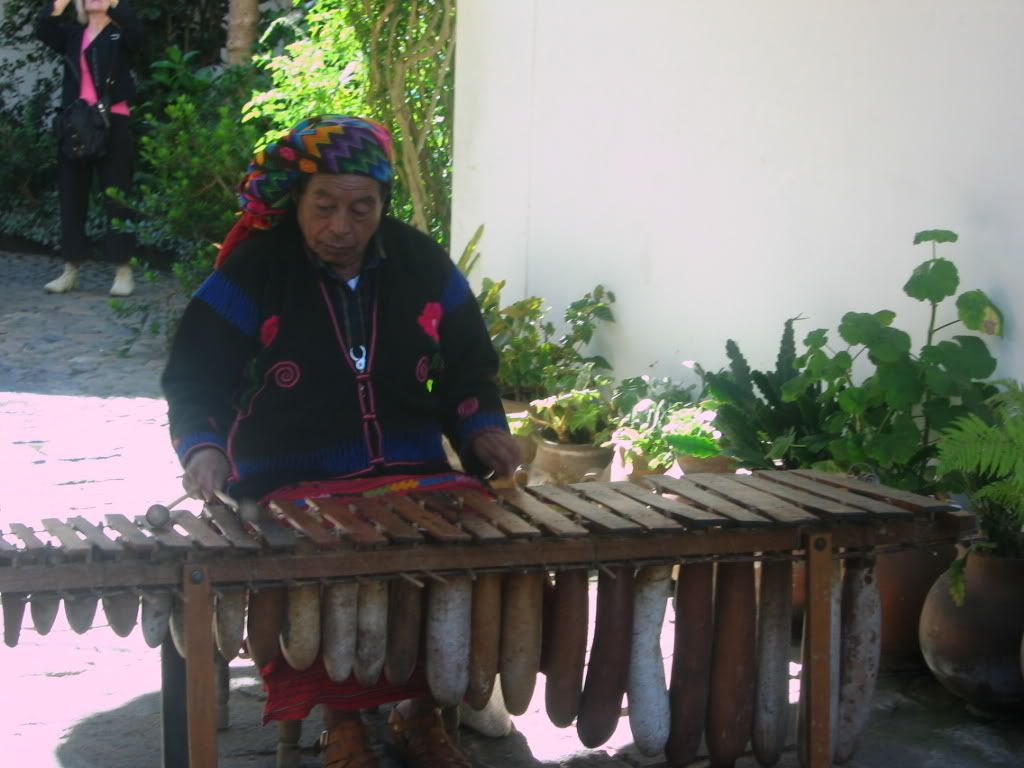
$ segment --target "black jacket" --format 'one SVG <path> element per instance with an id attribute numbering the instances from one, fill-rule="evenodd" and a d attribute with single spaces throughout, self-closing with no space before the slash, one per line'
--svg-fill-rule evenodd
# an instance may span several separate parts
<path id="1" fill-rule="evenodd" d="M 299 228 L 293 218 L 244 240 L 195 293 L 182 316 L 163 377 L 173 444 L 183 464 L 198 447 L 218 447 L 230 457 L 235 472 L 229 490 L 236 498 L 259 498 L 275 488 L 299 482 L 384 475 L 450 472 L 440 437 L 444 432 L 470 472 L 483 469 L 468 450 L 478 433 L 508 429 L 495 381 L 498 360 L 479 309 L 464 277 L 436 242 L 406 224 L 385 216 L 374 242 L 382 255 L 374 268 L 366 266 L 356 294 L 328 279 L 306 254 Z M 341 304 L 357 300 L 365 288 L 368 292 L 362 335 L 367 353 L 363 370 L 348 352 L 357 325 L 342 322 L 330 293 L 342 290 L 347 297 Z"/>
<path id="2" fill-rule="evenodd" d="M 140 49 L 142 38 L 142 26 L 137 14 L 122 0 L 117 6 L 109 9 L 108 14 L 112 23 L 108 24 L 86 50 L 86 60 L 98 94 L 104 94 L 109 105 L 132 99 L 137 90 L 130 68 L 133 54 Z M 37 23 L 36 36 L 47 45 L 63 55 L 64 69 L 61 107 L 65 107 L 79 98 L 81 74 L 79 70 L 79 56 L 85 27 L 76 20 L 66 22 L 62 16 L 52 16 L 54 2 L 48 2 Z M 112 84 L 105 85 L 113 63 L 114 70 Z M 114 61 L 115 48 L 118 52 Z"/>

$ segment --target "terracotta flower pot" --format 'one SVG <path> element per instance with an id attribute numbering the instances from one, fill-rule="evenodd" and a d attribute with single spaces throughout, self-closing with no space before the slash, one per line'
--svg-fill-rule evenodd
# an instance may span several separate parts
<path id="1" fill-rule="evenodd" d="M 956 554 L 953 544 L 940 544 L 932 547 L 878 555 L 875 570 L 881 601 L 881 666 L 886 669 L 918 667 L 923 663 L 918 635 L 921 611 L 929 591 L 935 581 L 949 566 Z"/>
<path id="2" fill-rule="evenodd" d="M 600 475 L 610 463 L 613 449 L 597 447 L 590 445 L 565 445 L 553 442 L 535 435 L 536 454 L 530 466 L 529 484 L 534 485 L 545 483 L 562 484 L 579 482 L 589 475 Z"/>
<path id="3" fill-rule="evenodd" d="M 924 662 L 918 637 L 919 620 L 925 599 L 933 583 L 948 567 L 956 555 L 955 547 L 950 544 L 939 544 L 928 548 L 881 554 L 876 558 L 875 575 L 878 583 L 881 603 L 881 668 L 888 670 L 908 669 L 921 666 Z M 793 599 L 794 621 L 799 619 L 806 606 L 806 571 L 804 562 L 795 562 L 793 572 Z"/>
<path id="4" fill-rule="evenodd" d="M 1024 632 L 1024 559 L 973 553 L 968 556 L 966 568 L 966 596 L 963 606 L 957 606 L 949 595 L 949 571 L 938 578 L 929 592 L 922 610 L 919 629 L 920 644 L 926 663 L 941 684 L 980 711 L 1002 711 L 1024 705 L 1024 677 L 1020 662 L 1021 636 Z"/>
<path id="5" fill-rule="evenodd" d="M 704 458 L 699 458 L 691 456 L 677 456 L 676 463 L 681 469 L 684 474 L 711 473 L 734 473 L 738 465 L 732 457 L 723 455 Z"/>

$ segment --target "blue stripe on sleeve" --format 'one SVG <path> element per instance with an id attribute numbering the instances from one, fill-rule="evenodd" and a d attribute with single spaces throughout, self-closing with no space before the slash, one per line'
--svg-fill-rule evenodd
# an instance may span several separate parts
<path id="1" fill-rule="evenodd" d="M 219 271 L 215 271 L 204 282 L 195 293 L 195 297 L 208 305 L 217 313 L 247 336 L 255 338 L 258 332 L 259 316 L 256 304 L 240 287 L 226 277 Z"/>
<path id="2" fill-rule="evenodd" d="M 446 314 L 456 308 L 469 296 L 470 292 L 469 284 L 463 274 L 453 265 L 449 275 L 441 297 L 441 304 Z"/>
<path id="3" fill-rule="evenodd" d="M 182 436 L 175 444 L 174 447 L 180 461 L 184 462 L 191 451 L 202 446 L 210 446 L 219 448 L 226 453 L 226 442 L 223 436 L 211 431 L 212 432 L 198 432 Z"/>
<path id="4" fill-rule="evenodd" d="M 509 428 L 504 412 L 498 411 L 481 411 L 458 423 L 456 427 L 456 435 L 458 442 L 457 450 L 461 451 L 468 447 L 468 443 L 477 433 L 487 430 L 499 429 L 507 432 Z"/>

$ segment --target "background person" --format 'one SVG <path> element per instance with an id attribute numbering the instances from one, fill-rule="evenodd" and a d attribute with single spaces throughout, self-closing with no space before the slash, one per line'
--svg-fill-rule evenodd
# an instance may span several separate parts
<path id="1" fill-rule="evenodd" d="M 63 56 L 64 63 L 61 110 L 79 99 L 95 105 L 101 92 L 109 105 L 110 128 L 107 153 L 101 158 L 87 161 L 69 158 L 58 151 L 58 181 L 61 227 L 61 249 L 66 263 L 62 274 L 44 286 L 48 293 L 64 293 L 75 288 L 81 263 L 87 256 L 86 221 L 93 178 L 97 177 L 102 190 L 113 187 L 126 194 L 130 191 L 136 155 L 135 142 L 129 126 L 129 101 L 136 95 L 136 85 L 129 69 L 133 53 L 141 46 L 142 28 L 137 16 L 124 0 L 74 0 L 76 20 L 64 22 L 61 17 L 70 0 L 54 0 L 46 3 L 37 25 L 36 34 L 41 41 Z M 134 280 L 129 262 L 135 241 L 131 234 L 115 231 L 110 224 L 111 218 L 127 218 L 131 213 L 104 193 L 106 228 L 102 252 L 105 260 L 117 265 L 110 295 L 128 297 L 134 290 Z"/>
<path id="2" fill-rule="evenodd" d="M 162 380 L 168 402 L 171 439 L 185 468 L 184 487 L 201 498 L 226 487 L 234 498 L 289 497 L 482 488 L 478 480 L 451 469 L 441 443 L 446 434 L 469 472 L 511 474 L 519 462 L 518 445 L 510 436 L 495 382 L 498 361 L 475 298 L 462 274 L 433 239 L 386 214 L 392 179 L 391 137 L 381 125 L 360 118 L 327 115 L 302 122 L 286 136 L 257 153 L 242 184 L 242 217 L 225 240 L 214 272 L 197 291 L 184 312 Z M 316 703 L 324 706 L 326 766 L 377 766 L 358 713 L 361 708 L 405 699 L 392 713 L 393 738 L 410 766 L 468 768 L 469 764 L 448 739 L 421 674 L 403 686 L 330 682 L 320 658 L 309 670 L 295 671 L 280 657 L 260 670 L 268 693 L 264 719 L 302 720 Z"/>

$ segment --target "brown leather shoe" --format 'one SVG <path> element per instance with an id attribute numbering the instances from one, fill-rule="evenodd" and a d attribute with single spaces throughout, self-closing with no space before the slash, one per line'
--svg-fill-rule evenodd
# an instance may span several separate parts
<path id="1" fill-rule="evenodd" d="M 404 762 L 406 768 L 472 768 L 472 764 L 456 747 L 449 737 L 440 711 L 436 710 L 431 714 L 405 719 L 395 709 L 390 713 L 388 727 L 392 743 Z"/>
<path id="2" fill-rule="evenodd" d="M 346 718 L 338 721 L 320 735 L 319 750 L 323 760 L 324 768 L 379 768 L 379 762 L 368 741 L 365 727 L 360 719 Z"/>

